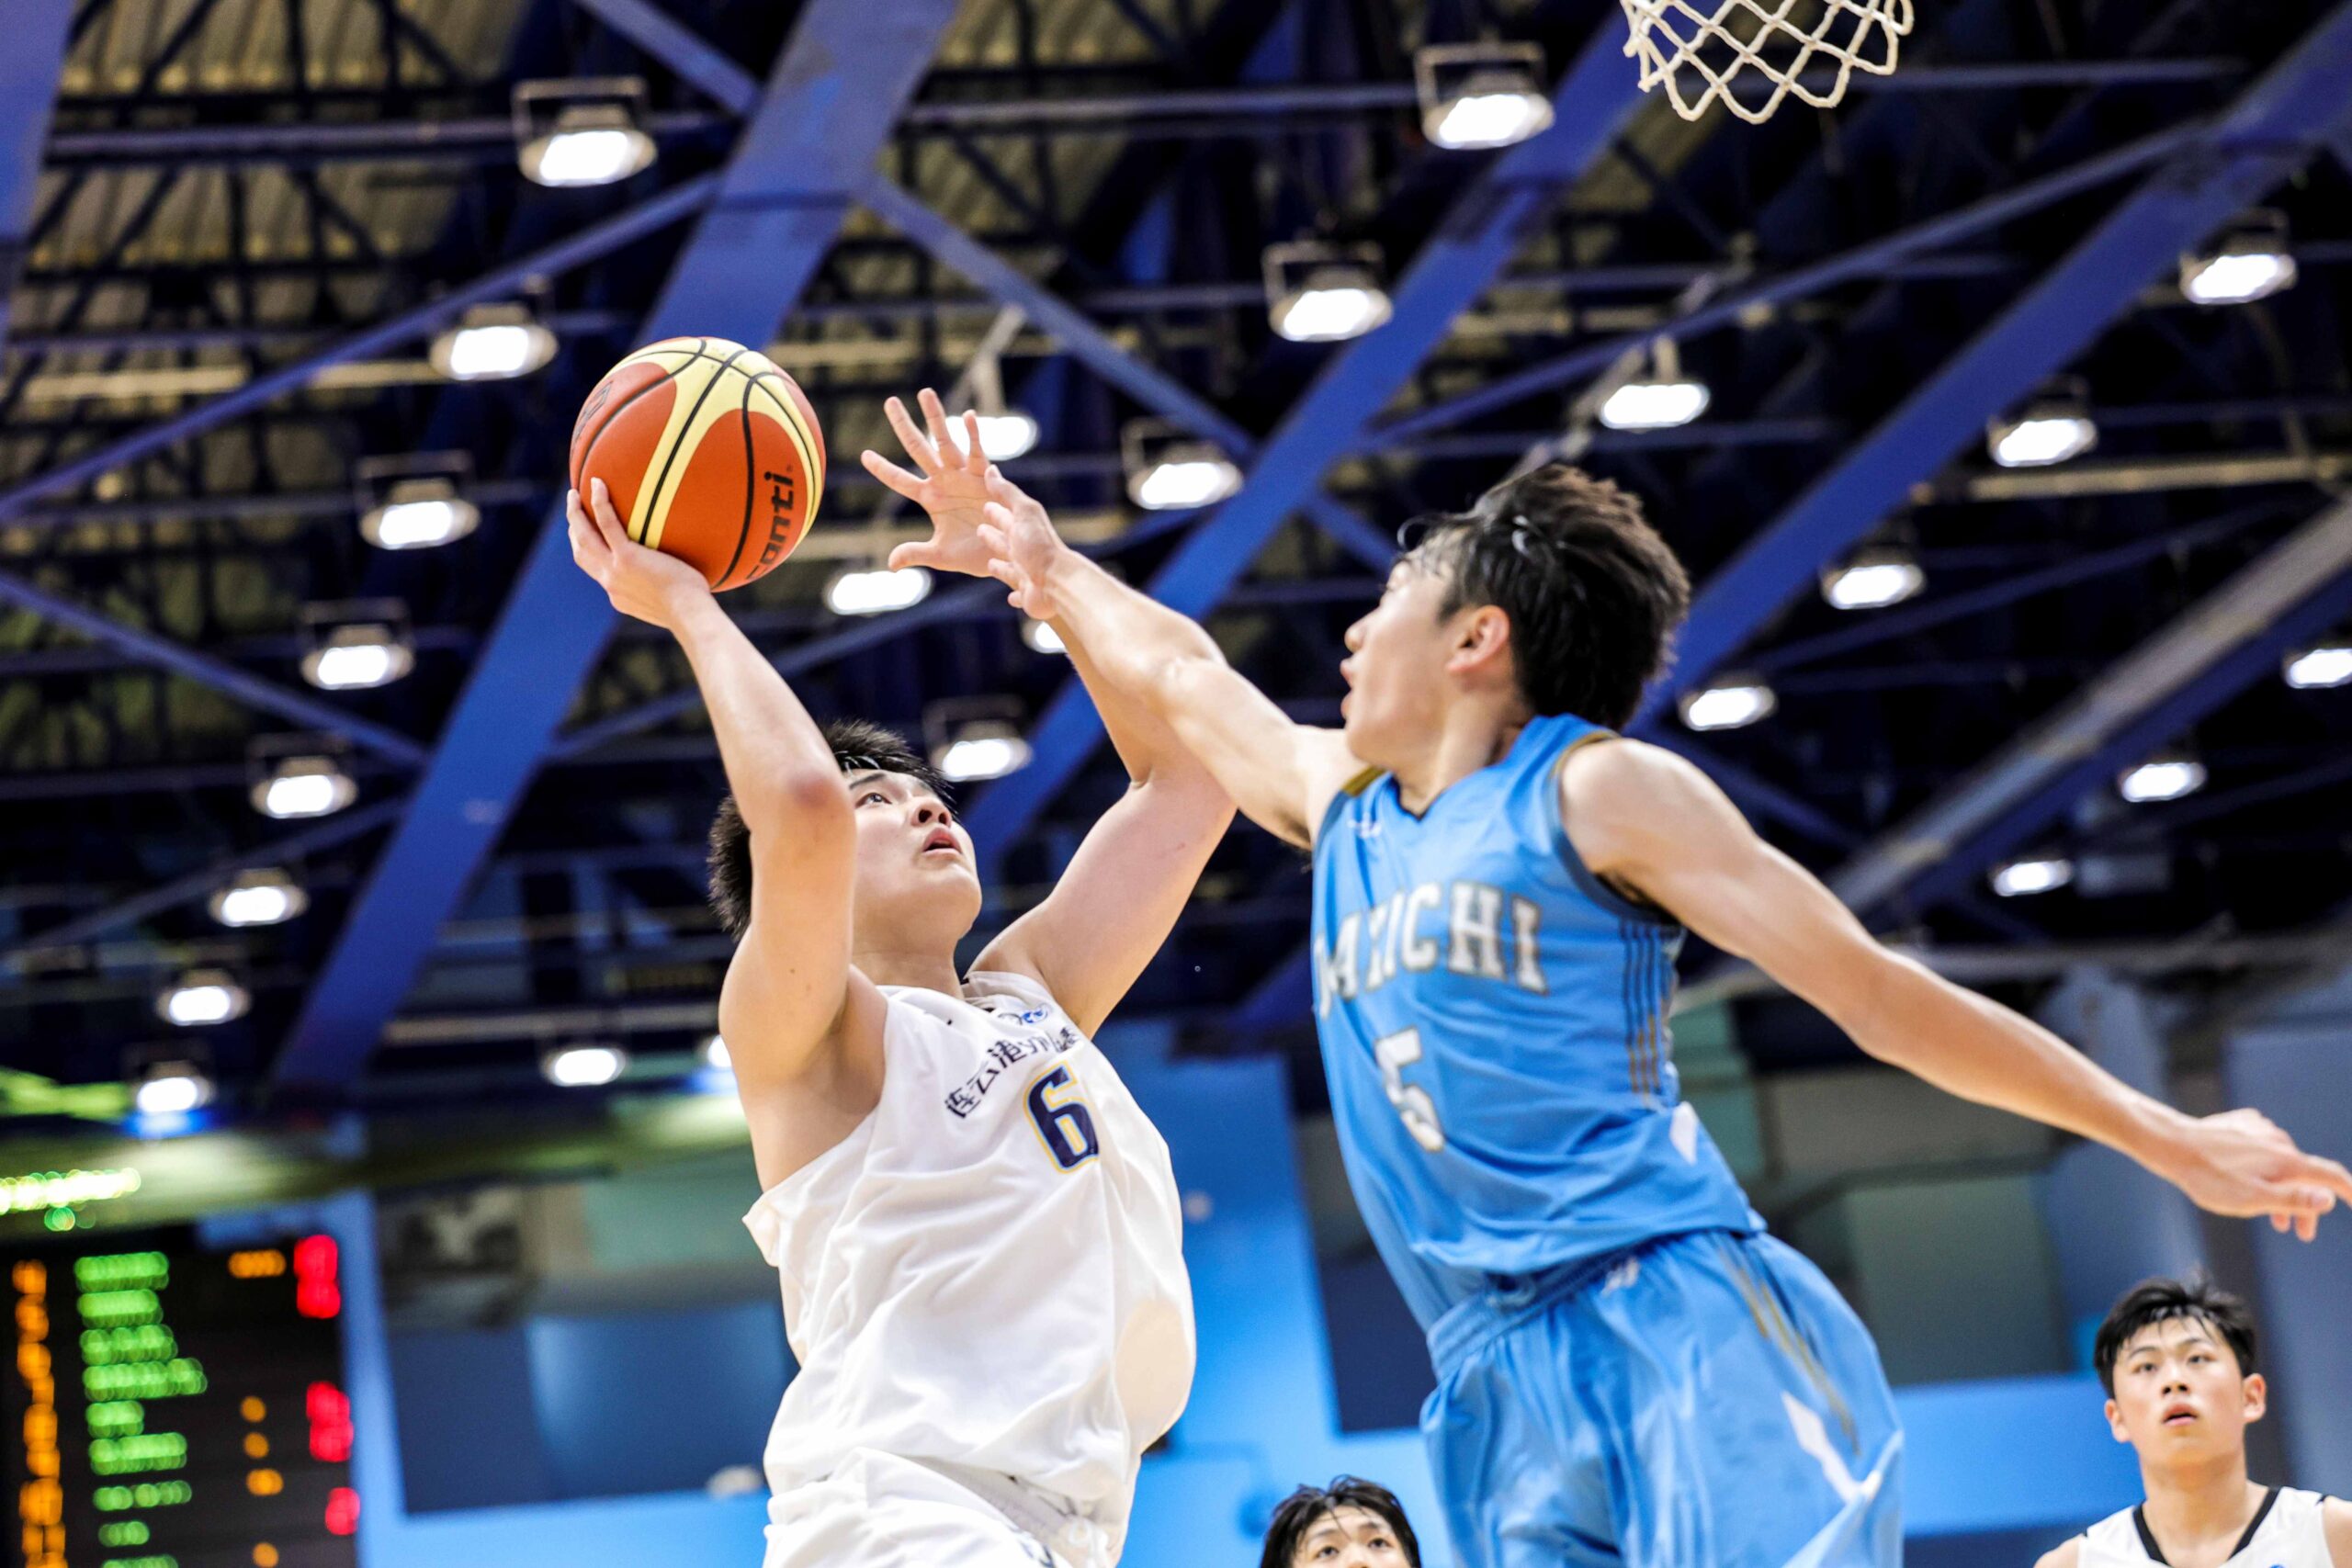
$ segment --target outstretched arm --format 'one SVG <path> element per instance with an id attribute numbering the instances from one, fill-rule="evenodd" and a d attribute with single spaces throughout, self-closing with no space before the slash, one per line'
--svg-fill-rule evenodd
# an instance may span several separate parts
<path id="1" fill-rule="evenodd" d="M 978 958 L 975 968 L 1027 974 L 1041 981 L 1080 1028 L 1091 1033 L 1124 997 L 1165 941 L 1234 814 L 1232 802 L 1205 767 L 1180 744 L 1164 718 L 1126 691 L 1104 681 L 1086 648 L 1070 644 L 1069 652 L 1130 778 L 1129 790 L 1095 823 L 1048 897 L 1001 932 Z M 920 397 L 926 430 L 895 397 L 885 405 L 890 423 L 919 472 L 911 472 L 868 452 L 865 466 L 887 485 L 924 508 L 934 526 L 932 540 L 894 550 L 893 566 L 921 565 L 985 576 L 987 554 L 977 535 L 989 493 L 975 415 L 963 416 L 960 444 L 937 396 L 927 389 Z"/>
<path id="2" fill-rule="evenodd" d="M 2128 1088 L 2036 1023 L 1880 945 L 1827 888 L 1797 863 L 1762 841 L 1713 783 L 1681 757 L 1635 741 L 1614 741 L 1580 749 L 1561 772 L 1562 807 L 1571 843 L 1593 873 L 1628 884 L 1725 952 L 1747 959 L 1832 1019 L 1865 1051 L 1960 1097 L 2008 1111 L 2114 1147 L 2177 1185 L 2203 1208 L 2233 1216 L 2270 1215 L 2275 1226 L 2311 1239 L 2320 1215 L 2352 1193 L 2352 1173 L 2335 1161 L 2300 1152 L 2286 1134 L 2251 1109 L 2196 1120 Z"/>
<path id="3" fill-rule="evenodd" d="M 821 732 L 776 671 L 719 607 L 697 569 L 630 541 L 601 480 L 594 482 L 586 506 L 575 492 L 567 503 L 573 558 L 606 592 L 616 609 L 672 631 L 691 662 L 716 733 L 729 785 L 750 833 L 753 868 L 752 920 L 722 989 L 719 1024 L 749 1106 L 758 1085 L 797 1078 L 820 1065 L 852 1000 L 850 909 L 854 830 L 847 792 Z M 860 993 L 878 1008 L 878 997 L 858 980 Z"/>
<path id="4" fill-rule="evenodd" d="M 1297 724 L 1259 689 L 1230 668 L 1205 630 L 1188 617 L 1119 581 L 1091 560 L 1062 544 L 1040 504 L 990 469 L 991 499 L 982 534 L 991 556 L 989 571 L 1013 589 L 1013 604 L 1055 626 L 1068 646 L 1093 665 L 1101 689 L 1114 690 L 1162 718 L 1182 746 L 1204 765 L 1249 818 L 1294 845 L 1306 848 L 1330 798 L 1363 766 L 1349 752 L 1342 732 Z"/>

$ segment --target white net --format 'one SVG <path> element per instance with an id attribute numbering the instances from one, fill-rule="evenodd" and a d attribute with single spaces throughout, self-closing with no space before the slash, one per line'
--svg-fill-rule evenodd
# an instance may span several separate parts
<path id="1" fill-rule="evenodd" d="M 1718 99 L 1734 114 L 1752 123 L 1764 121 L 1791 94 L 1818 107 L 1839 102 L 1855 70 L 1887 75 L 1895 68 L 1900 39 L 1913 26 L 1913 0 L 1621 0 L 1633 33 L 1624 52 L 1640 60 L 1640 86 L 1645 91 L 1662 84 L 1678 114 L 1695 120 Z"/>

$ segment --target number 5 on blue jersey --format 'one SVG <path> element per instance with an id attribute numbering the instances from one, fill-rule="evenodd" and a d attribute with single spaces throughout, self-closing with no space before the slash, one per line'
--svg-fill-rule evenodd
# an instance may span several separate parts
<path id="1" fill-rule="evenodd" d="M 1061 1170 L 1072 1170 L 1100 1154 L 1101 1147 L 1092 1115 L 1067 1066 L 1057 1065 L 1040 1076 L 1027 1090 L 1026 1102 L 1030 1117 L 1042 1143 Z"/>

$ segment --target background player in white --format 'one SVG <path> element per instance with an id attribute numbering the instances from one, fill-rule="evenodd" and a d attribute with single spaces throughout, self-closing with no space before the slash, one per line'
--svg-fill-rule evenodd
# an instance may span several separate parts
<path id="1" fill-rule="evenodd" d="M 772 1489 L 767 1568 L 1000 1568 L 1051 1562 L 1099 1568 L 1116 1561 L 1141 1452 L 1173 1423 L 1189 1391 L 1194 1346 L 1177 1190 L 1165 1145 L 1090 1037 L 1159 947 L 1231 817 L 1230 801 L 1156 718 L 1106 697 L 1102 708 L 1135 782 L 1090 834 L 1051 895 L 994 939 L 963 976 L 955 952 L 982 908 L 971 846 L 929 766 L 888 731 L 857 724 L 821 730 L 689 565 L 630 541 L 601 483 L 569 507 L 571 550 L 620 611 L 672 631 L 694 666 L 733 794 L 713 830 L 714 900 L 741 941 L 718 1007 L 763 1193 L 746 1221 L 782 1277 L 787 1332 L 801 1370 L 786 1391 L 765 1457 Z M 939 450 L 909 429 L 918 463 L 940 471 Z"/>
<path id="2" fill-rule="evenodd" d="M 2145 1494 L 2143 1504 L 2118 1513 L 2042 1556 L 2037 1568 L 2218 1568 L 2235 1562 L 2250 1568 L 2352 1568 L 2352 1505 L 2308 1491 L 2255 1483 L 2248 1477 L 2245 1430 L 2266 1415 L 2269 1390 L 2256 1366 L 2256 1334 L 2244 1303 L 2200 1280 L 2152 1279 L 2132 1289 L 2111 1308 L 2094 1339 L 2094 1362 L 2109 1396 L 2105 1407 L 2114 1438 L 2136 1450 Z M 2326 1391 L 2321 1397 L 2341 1399 L 2343 1391 Z"/>

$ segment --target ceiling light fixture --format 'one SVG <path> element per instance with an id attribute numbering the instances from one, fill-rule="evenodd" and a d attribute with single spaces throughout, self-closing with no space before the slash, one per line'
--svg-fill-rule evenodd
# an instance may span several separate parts
<path id="1" fill-rule="evenodd" d="M 1992 421 L 1987 429 L 1988 452 L 1995 464 L 2007 468 L 2043 467 L 2064 462 L 2088 452 L 2098 444 L 2098 429 L 2081 398 L 2070 395 L 2041 399 L 2029 405 L 2016 419 Z"/>
<path id="2" fill-rule="evenodd" d="M 1677 705 L 1684 725 L 1697 732 L 1741 728 L 1758 722 L 1777 710 L 1777 695 L 1761 675 L 1727 673 L 1704 687 L 1683 694 Z"/>
<path id="3" fill-rule="evenodd" d="M 2295 284 L 2299 269 L 2290 250 L 2284 214 L 2268 210 L 2249 214 L 2210 251 L 2181 256 L 2178 281 L 2183 296 L 2194 304 L 2211 306 L 2249 303 L 2279 292 Z"/>
<path id="4" fill-rule="evenodd" d="M 1483 150 L 1512 145 L 1542 132 L 1554 122 L 1554 107 L 1543 86 L 1543 51 L 1533 44 L 1429 45 L 1415 55 L 1416 91 L 1424 131 L 1433 144 L 1450 150 Z"/>
<path id="5" fill-rule="evenodd" d="M 612 184 L 630 177 L 653 164 L 657 153 L 655 142 L 641 126 L 645 85 L 635 77 L 526 82 L 514 88 L 513 107 L 521 171 L 535 183 L 552 187 L 582 187 Z"/>
<path id="6" fill-rule="evenodd" d="M 516 303 L 475 306 L 433 340 L 427 358 L 437 374 L 460 382 L 507 379 L 526 376 L 545 367 L 554 356 L 558 344 L 555 333 L 537 320 L 527 306 Z"/>
<path id="7" fill-rule="evenodd" d="M 628 1054 L 617 1045 L 581 1044 L 568 1046 L 546 1053 L 541 1058 L 541 1073 L 551 1085 L 566 1088 L 601 1087 L 616 1081 L 628 1066 Z"/>
<path id="8" fill-rule="evenodd" d="M 2352 683 L 2352 644 L 2335 643 L 2312 647 L 2289 654 L 2283 662 L 2283 674 L 2288 685 L 2297 689 L 2331 689 Z"/>
<path id="9" fill-rule="evenodd" d="M 204 1027 L 231 1021 L 249 1010 L 251 994 L 225 971 L 212 967 L 189 970 L 158 994 L 155 1005 L 159 1017 L 178 1027 Z"/>
<path id="10" fill-rule="evenodd" d="M 243 872 L 229 885 L 213 892 L 207 904 L 213 918 L 222 925 L 233 928 L 261 927 L 281 923 L 300 916 L 308 906 L 307 893 L 283 868 L 262 868 Z"/>
<path id="11" fill-rule="evenodd" d="M 1139 420 L 1129 423 L 1122 431 L 1122 456 L 1129 497 L 1140 509 L 1159 511 L 1192 509 L 1215 504 L 1238 492 L 1243 481 L 1239 467 L 1216 444 L 1188 435 L 1164 420 Z"/>
<path id="12" fill-rule="evenodd" d="M 1393 314 L 1393 302 L 1384 285 L 1378 248 L 1369 245 L 1342 246 L 1311 241 L 1270 246 L 1261 257 L 1272 327 L 1278 335 L 1294 342 L 1322 343 L 1356 338 L 1385 323 Z"/>
<path id="13" fill-rule="evenodd" d="M 2019 859 L 2002 863 L 1991 873 L 1989 880 L 1994 893 L 2004 897 L 2026 897 L 2052 891 L 2066 886 L 2074 879 L 2075 869 L 2072 862 L 2061 856 L 2045 855 Z"/>
<path id="14" fill-rule="evenodd" d="M 248 794 L 255 810 L 277 819 L 295 819 L 326 816 L 348 807 L 356 797 L 357 784 L 333 756 L 322 754 L 289 754 L 274 759 L 251 786 Z"/>
<path id="15" fill-rule="evenodd" d="M 958 726 L 945 744 L 933 749 L 933 762 L 949 781 L 963 782 L 998 778 L 1017 771 L 1031 760 L 1031 747 L 1015 726 L 1008 722 L 982 720 Z"/>
<path id="16" fill-rule="evenodd" d="M 871 615 L 908 608 L 926 598 L 932 588 L 931 573 L 920 568 L 889 568 L 850 569 L 835 575 L 825 589 L 825 603 L 834 614 L 845 616 Z"/>
<path id="17" fill-rule="evenodd" d="M 1848 611 L 1887 607 L 1913 598 L 1924 590 L 1925 574 L 1917 558 L 1908 551 L 1894 546 L 1870 547 L 1858 552 L 1844 564 L 1823 573 L 1822 589 L 1825 600 L 1835 608 Z"/>
<path id="18" fill-rule="evenodd" d="M 300 660 L 301 674 L 313 685 L 334 691 L 375 688 L 399 680 L 414 669 L 415 654 L 405 606 L 393 600 L 372 600 L 308 606 L 303 613 L 304 634 L 311 646 Z"/>
<path id="19" fill-rule="evenodd" d="M 2182 753 L 2166 753 L 2143 762 L 2118 776 L 2117 790 L 2125 801 L 2135 804 L 2159 803 L 2180 799 L 2198 791 L 2206 783 L 2208 775 L 2204 764 Z"/>
<path id="20" fill-rule="evenodd" d="M 185 1115 L 210 1102 L 216 1093 L 213 1079 L 194 1063 L 180 1060 L 158 1061 L 145 1070 L 133 1094 L 133 1107 L 141 1116 L 160 1117 Z"/>

